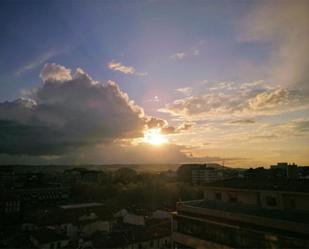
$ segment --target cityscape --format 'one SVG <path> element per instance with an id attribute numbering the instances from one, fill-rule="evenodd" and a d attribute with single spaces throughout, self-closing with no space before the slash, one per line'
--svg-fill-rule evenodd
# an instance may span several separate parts
<path id="1" fill-rule="evenodd" d="M 309 0 L 45 0 L 1 0 L 0 6 L 0 249 L 270 249 L 306 249 L 309 245 Z"/>
<path id="2" fill-rule="evenodd" d="M 309 213 L 309 166 L 299 166 L 295 164 L 281 163 L 265 168 L 236 169 L 216 164 L 181 164 L 176 170 L 156 171 L 158 172 L 136 171 L 132 167 L 112 166 L 110 170 L 99 170 L 105 165 L 96 165 L 80 167 L 60 166 L 1 166 L 1 248 L 99 248 L 216 248 L 307 248 L 309 244 L 308 235 L 309 222 L 307 218 Z"/>

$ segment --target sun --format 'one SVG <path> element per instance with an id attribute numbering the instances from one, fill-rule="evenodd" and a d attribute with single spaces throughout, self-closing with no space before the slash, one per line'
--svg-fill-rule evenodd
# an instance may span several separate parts
<path id="1" fill-rule="evenodd" d="M 144 134 L 144 142 L 148 143 L 152 145 L 160 145 L 166 143 L 167 141 L 166 137 L 161 134 L 161 129 L 159 128 L 155 128 L 157 129 L 151 129 L 147 130 Z"/>

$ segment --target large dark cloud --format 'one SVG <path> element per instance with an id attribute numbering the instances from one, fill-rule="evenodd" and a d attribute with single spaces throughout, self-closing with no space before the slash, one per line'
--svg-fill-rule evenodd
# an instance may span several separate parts
<path id="1" fill-rule="evenodd" d="M 144 114 L 143 109 L 130 100 L 127 94 L 121 91 L 118 86 L 113 82 L 108 82 L 105 86 L 95 81 L 88 75 L 78 68 L 73 76 L 70 70 L 62 66 L 55 64 L 48 64 L 44 66 L 40 76 L 44 84 L 37 89 L 26 99 L 21 99 L 11 102 L 6 102 L 0 103 L 0 153 L 17 154 L 42 155 L 56 155 L 61 154 L 73 148 L 100 143 L 109 143 L 115 139 L 124 138 L 130 138 L 142 136 L 144 128 L 151 119 L 152 125 L 156 123 L 165 124 L 165 122 L 159 119 L 152 119 Z"/>

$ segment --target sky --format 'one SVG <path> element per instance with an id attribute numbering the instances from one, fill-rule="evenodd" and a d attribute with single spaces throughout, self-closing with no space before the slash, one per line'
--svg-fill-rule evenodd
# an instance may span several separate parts
<path id="1" fill-rule="evenodd" d="M 283 161 L 309 166 L 309 55 L 309 1 L 295 0 L 246 1 L 242 0 L 168 1 L 159 0 L 129 1 L 14 1 L 3 0 L 0 4 L 0 164 L 60 164 L 155 163 L 215 162 L 235 167 L 246 167 L 267 166 Z"/>

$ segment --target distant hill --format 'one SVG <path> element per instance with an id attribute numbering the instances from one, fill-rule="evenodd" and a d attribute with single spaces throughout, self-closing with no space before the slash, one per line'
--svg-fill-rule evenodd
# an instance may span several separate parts
<path id="1" fill-rule="evenodd" d="M 159 172 L 163 171 L 170 170 L 176 171 L 180 164 L 110 164 L 94 165 L 88 164 L 90 165 L 81 165 L 73 164 L 71 165 L 12 165 L 6 166 L 4 165 L 0 166 L 1 167 L 7 167 L 11 168 L 16 172 L 56 172 L 62 172 L 65 170 L 74 168 L 78 167 L 79 168 L 86 168 L 90 170 L 116 170 L 120 168 L 126 167 L 134 169 L 135 171 L 142 172 Z"/>

